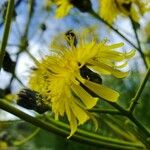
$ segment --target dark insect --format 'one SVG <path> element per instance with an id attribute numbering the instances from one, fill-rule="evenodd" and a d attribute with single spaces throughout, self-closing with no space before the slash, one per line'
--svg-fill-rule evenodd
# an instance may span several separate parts
<path id="1" fill-rule="evenodd" d="M 68 41 L 67 41 L 70 46 L 71 41 L 73 41 L 73 44 L 76 48 L 77 44 L 77 38 L 75 34 L 72 30 L 70 30 L 65 33 L 66 36 Z"/>
<path id="2" fill-rule="evenodd" d="M 27 109 L 33 110 L 41 114 L 44 113 L 49 110 L 49 107 L 45 104 L 43 102 L 43 98 L 38 92 L 28 89 L 24 89 L 20 91 L 18 95 L 17 105 L 18 103 L 18 105 L 23 107 Z"/>

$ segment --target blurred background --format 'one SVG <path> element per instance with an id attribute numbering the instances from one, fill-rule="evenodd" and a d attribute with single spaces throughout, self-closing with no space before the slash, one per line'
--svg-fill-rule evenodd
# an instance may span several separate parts
<path id="1" fill-rule="evenodd" d="M 0 74 L 0 98 L 6 98 L 13 102 L 13 94 L 17 93 L 27 85 L 30 72 L 34 64 L 32 56 L 39 60 L 43 58 L 46 55 L 50 53 L 50 45 L 53 39 L 59 34 L 67 31 L 71 29 L 74 31 L 79 31 L 86 28 L 100 40 L 108 38 L 111 43 L 123 42 L 126 44 L 121 51 L 129 51 L 134 48 L 131 46 L 110 29 L 102 23 L 86 13 L 82 13 L 74 7 L 70 12 L 69 15 L 59 20 L 55 18 L 56 5 L 52 5 L 50 0 L 15 0 L 15 8 L 13 14 L 13 19 L 9 39 L 6 50 L 7 52 L 4 61 L 3 68 Z M 57 150 L 61 149 L 70 150 L 82 149 L 89 150 L 104 149 L 98 147 L 86 145 L 68 140 L 43 130 L 39 131 L 36 136 L 27 142 L 18 146 L 12 145 L 13 141 L 21 140 L 32 133 L 36 128 L 30 124 L 20 120 L 16 117 L 0 110 L 0 141 L 5 141 L 9 146 L 9 148 L 16 150 Z M 128 107 L 138 88 L 146 72 L 146 69 L 138 52 L 137 52 L 135 57 L 129 61 L 129 65 L 127 69 L 130 70 L 130 75 L 124 79 L 117 79 L 113 77 L 102 77 L 104 84 L 120 92 L 120 96 L 119 103 L 125 107 Z M 150 129 L 150 113 L 149 109 L 150 105 L 150 81 L 148 81 L 143 93 L 142 94 L 140 102 L 137 106 L 135 114 L 138 119 L 146 126 Z M 142 18 L 137 26 L 143 50 L 148 63 L 150 63 L 150 13 L 146 13 Z M 130 122 L 123 117 L 121 118 L 123 122 L 116 115 L 113 119 L 108 115 L 101 114 L 100 117 L 100 128 L 99 133 L 111 137 L 125 138 L 113 132 L 114 128 L 110 124 L 116 125 L 120 124 L 122 128 L 125 124 L 129 127 Z M 119 17 L 114 25 L 119 31 L 134 43 L 136 44 L 134 33 L 129 19 L 124 17 Z M 4 27 L 4 23 L 7 5 L 7 0 L 0 0 L 0 44 L 1 44 Z M 99 8 L 98 0 L 92 0 L 93 7 L 96 12 Z M 100 107 L 105 108 L 109 108 L 110 106 L 104 102 L 101 102 Z M 35 115 L 35 112 L 24 109 L 19 107 L 19 108 L 32 115 Z M 91 125 L 85 125 L 85 128 L 91 128 Z"/>

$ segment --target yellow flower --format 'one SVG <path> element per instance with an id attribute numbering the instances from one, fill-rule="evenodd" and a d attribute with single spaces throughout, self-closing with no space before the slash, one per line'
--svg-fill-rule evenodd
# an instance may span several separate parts
<path id="1" fill-rule="evenodd" d="M 136 5 L 139 7 L 139 10 L 142 15 L 146 12 L 149 11 L 150 11 L 150 0 L 134 0 Z"/>
<path id="2" fill-rule="evenodd" d="M 90 42 L 86 42 L 85 40 L 80 38 L 80 41 L 74 42 L 76 40 L 76 37 L 72 38 L 71 32 L 69 40 L 64 47 L 61 42 L 55 45 L 56 50 L 53 50 L 53 55 L 48 56 L 41 61 L 37 65 L 37 69 L 33 71 L 30 77 L 29 83 L 29 87 L 34 90 L 40 93 L 44 98 L 44 103 L 48 105 L 52 108 L 52 112 L 55 114 L 56 120 L 60 116 L 66 115 L 69 121 L 71 129 L 71 132 L 69 137 L 73 135 L 77 129 L 77 126 L 85 123 L 90 117 L 90 112 L 87 111 L 94 107 L 99 99 L 98 96 L 104 99 L 112 102 L 116 102 L 119 96 L 119 93 L 93 80 L 89 74 L 85 72 L 85 67 L 93 75 L 104 74 L 111 74 L 118 78 L 122 78 L 127 76 L 128 72 L 123 72 L 117 69 L 120 67 L 123 67 L 127 64 L 125 63 L 121 66 L 116 66 L 114 62 L 121 62 L 133 56 L 134 55 L 134 51 L 127 53 L 122 53 L 115 50 L 115 49 L 120 47 L 124 44 L 120 43 L 111 45 L 107 45 L 105 41 L 98 43 L 94 40 Z M 92 93 L 95 93 L 94 97 Z"/>
<path id="3" fill-rule="evenodd" d="M 92 5 L 90 0 L 54 0 L 57 6 L 58 6 L 56 10 L 56 18 L 62 18 L 68 14 L 70 10 L 73 6 L 77 8 L 82 12 L 88 12 L 92 10 Z"/>
<path id="4" fill-rule="evenodd" d="M 8 150 L 9 148 L 6 142 L 2 141 L 0 141 L 0 149 L 3 150 Z"/>
<path id="5" fill-rule="evenodd" d="M 55 0 L 56 2 L 56 4 L 58 7 L 56 11 L 56 18 L 62 18 L 67 15 L 70 10 L 73 6 L 70 2 L 70 0 Z"/>
<path id="6" fill-rule="evenodd" d="M 150 10 L 150 0 L 143 0 L 145 1 L 137 0 L 100 0 L 100 8 L 99 12 L 101 17 L 107 21 L 108 23 L 112 24 L 114 22 L 118 15 L 122 15 L 129 16 L 136 22 L 138 22 L 140 17 L 140 15 L 142 15 L 146 12 Z"/>
<path id="7" fill-rule="evenodd" d="M 53 3 L 53 1 L 51 0 L 44 0 L 44 9 L 48 11 L 50 10 Z"/>

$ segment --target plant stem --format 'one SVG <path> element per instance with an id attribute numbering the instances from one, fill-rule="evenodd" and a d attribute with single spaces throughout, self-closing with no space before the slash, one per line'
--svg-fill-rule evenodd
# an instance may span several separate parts
<path id="1" fill-rule="evenodd" d="M 126 116 L 128 115 L 128 111 L 118 104 L 116 103 L 107 101 L 108 103 L 118 110 L 119 110 L 119 112 Z M 102 98 L 101 97 L 101 99 L 102 99 Z"/>
<path id="2" fill-rule="evenodd" d="M 132 138 L 134 137 L 130 135 L 132 134 L 129 134 L 126 130 L 125 131 L 123 127 L 118 126 L 119 122 L 117 125 L 116 123 L 114 124 L 111 119 L 111 122 L 109 117 L 109 119 L 104 117 L 104 120 L 103 120 L 106 125 L 112 130 L 116 133 L 115 134 L 117 133 L 118 135 L 128 140 L 135 142 L 137 139 L 135 141 L 135 138 Z M 112 119 L 112 116 L 111 117 Z"/>
<path id="3" fill-rule="evenodd" d="M 129 111 L 132 112 L 133 112 L 136 106 L 137 105 L 142 92 L 143 92 L 143 91 L 148 79 L 149 79 L 150 75 L 150 68 L 149 68 L 143 80 L 143 81 L 139 87 L 134 98 L 133 97 L 132 102 L 129 107 Z"/>
<path id="4" fill-rule="evenodd" d="M 150 136 L 150 131 L 148 130 L 146 130 L 148 129 L 144 127 L 143 124 L 142 124 L 131 114 L 129 115 L 128 116 L 128 117 L 131 121 L 135 123 L 135 124 L 147 137 L 148 139 Z"/>
<path id="5" fill-rule="evenodd" d="M 2 41 L 1 47 L 0 50 L 0 70 L 1 70 L 5 54 L 5 51 L 8 39 L 10 29 L 12 17 L 14 5 L 14 0 L 9 0 L 8 3 L 6 14 L 6 17 L 4 31 Z"/>
<path id="6" fill-rule="evenodd" d="M 82 130 L 77 130 L 76 134 L 74 136 L 73 135 L 71 139 L 76 141 L 88 144 L 93 144 L 98 146 L 102 146 L 105 148 L 117 149 L 132 150 L 143 149 L 143 145 L 136 143 L 127 142 L 116 139 L 114 139 L 102 136 Z M 49 123 L 45 122 L 31 116 L 16 108 L 5 101 L 0 99 L 0 108 L 12 114 L 36 126 L 48 131 L 62 136 L 65 137 L 69 134 L 69 126 L 65 124 L 54 120 L 55 119 L 49 119 L 52 121 Z M 65 126 L 65 130 L 64 128 Z"/>
<path id="7" fill-rule="evenodd" d="M 25 88 L 25 86 L 23 82 L 16 76 L 18 75 L 14 75 L 14 76 L 16 79 L 22 86 L 23 87 Z"/>
<path id="8" fill-rule="evenodd" d="M 138 46 L 138 50 L 141 56 L 146 67 L 147 69 L 148 67 L 147 62 L 146 62 L 144 54 L 142 51 L 142 49 L 140 41 L 138 36 L 137 29 L 135 23 L 130 16 L 130 19 L 132 26 L 136 39 Z"/>
<path id="9" fill-rule="evenodd" d="M 28 51 L 30 50 L 26 50 L 26 52 L 35 64 L 39 64 L 39 61 Z"/>
<path id="10" fill-rule="evenodd" d="M 40 129 L 41 128 L 37 128 L 36 130 L 27 137 L 20 141 L 14 141 L 13 144 L 14 146 L 18 146 L 22 145 L 26 143 L 33 138 L 39 133 Z"/>
<path id="11" fill-rule="evenodd" d="M 123 107 L 116 103 L 106 101 L 108 102 L 108 103 L 118 110 L 132 122 L 147 136 L 144 136 L 146 142 L 144 143 L 146 143 L 150 146 L 147 142 L 148 141 L 146 141 L 148 137 L 149 139 L 150 135 L 150 131 L 148 130 L 146 129 L 148 128 L 146 128 L 133 116 L 132 112 L 125 109 Z M 106 100 L 104 99 L 99 97 L 100 96 L 96 96 L 98 97 L 101 99 Z M 144 86 L 143 87 L 144 89 Z"/>
<path id="12" fill-rule="evenodd" d="M 100 21 L 101 21 L 106 25 L 109 27 L 116 33 L 126 41 L 132 46 L 136 49 L 138 50 L 139 48 L 136 46 L 129 40 L 121 33 L 116 29 L 112 26 L 106 21 L 102 18 L 93 10 L 92 9 L 89 13 L 94 17 Z"/>
<path id="13" fill-rule="evenodd" d="M 100 137 L 98 134 L 96 134 L 90 132 L 86 132 L 88 131 L 78 129 L 77 134 L 81 135 L 85 137 L 93 138 L 94 140 L 98 140 L 103 141 L 104 140 L 105 142 L 105 139 L 109 140 L 109 142 L 113 143 L 111 144 L 115 143 L 114 144 L 118 141 L 117 139 L 113 139 L 108 137 L 100 136 L 104 138 L 99 139 L 101 138 Z M 50 118 L 51 119 L 49 119 L 51 123 L 55 125 L 60 127 L 61 129 L 63 127 L 65 129 L 69 129 L 69 126 L 68 125 L 63 123 L 59 121 L 57 122 Z M 126 146 L 126 142 L 122 141 L 119 141 L 120 145 L 121 143 L 125 146 Z M 124 148 L 127 149 L 127 147 L 125 148 L 124 146 L 123 150 Z M 90 136 L 94 135 L 93 136 L 93 137 Z M 111 148 L 113 148 L 112 146 Z"/>
<path id="14" fill-rule="evenodd" d="M 88 111 L 92 112 L 101 113 L 115 115 L 122 115 L 122 113 L 118 111 L 109 109 L 102 109 L 98 108 L 94 108 Z"/>

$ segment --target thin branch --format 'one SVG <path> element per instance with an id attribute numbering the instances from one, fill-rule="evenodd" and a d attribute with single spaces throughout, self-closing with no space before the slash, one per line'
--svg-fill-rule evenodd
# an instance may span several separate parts
<path id="1" fill-rule="evenodd" d="M 34 133 L 32 133 L 27 137 L 20 141 L 14 141 L 13 144 L 14 146 L 18 146 L 22 145 L 26 143 L 33 138 L 39 133 L 40 129 L 41 128 L 36 128 L 38 129 L 34 129 L 36 130 L 32 132 Z"/>
<path id="2" fill-rule="evenodd" d="M 140 41 L 138 36 L 137 29 L 135 23 L 132 19 L 131 17 L 130 20 L 132 25 L 132 29 L 133 28 L 136 39 L 138 46 L 138 50 L 141 56 L 146 67 L 147 69 L 148 67 L 147 62 L 146 62 L 144 54 L 142 51 L 142 49 Z"/>
<path id="3" fill-rule="evenodd" d="M 138 50 L 138 47 L 135 45 L 129 40 L 127 40 L 129 39 L 125 37 L 125 36 L 112 26 L 106 21 L 102 18 L 93 10 L 89 12 L 91 15 L 97 19 L 102 22 L 110 28 L 121 37 L 126 41 L 132 46 L 136 49 Z"/>
<path id="4" fill-rule="evenodd" d="M 139 99 L 141 95 L 148 80 L 150 76 L 150 68 L 149 68 L 143 80 L 143 81 L 139 87 L 134 98 L 133 97 L 132 102 L 129 107 L 129 111 L 132 112 L 133 112 L 135 108 L 138 103 Z"/>
<path id="5" fill-rule="evenodd" d="M 8 38 L 11 24 L 12 16 L 14 5 L 14 0 L 9 0 L 7 8 L 6 17 L 5 26 L 3 36 L 2 42 L 0 50 L 0 70 L 1 70 L 5 54 L 5 50 L 7 45 Z"/>
<path id="6" fill-rule="evenodd" d="M 26 87 L 23 82 L 19 79 L 17 75 L 15 74 L 14 76 L 19 83 L 25 88 Z"/>
<path id="7" fill-rule="evenodd" d="M 94 108 L 88 111 L 92 112 L 101 113 L 113 115 L 122 115 L 122 113 L 116 110 L 106 109 Z"/>
<path id="8" fill-rule="evenodd" d="M 127 110 L 118 104 L 116 103 L 110 102 L 101 97 L 100 98 L 97 94 L 97 98 L 98 96 L 101 100 L 102 99 L 107 102 L 111 105 L 118 110 L 132 122 L 135 123 L 136 126 L 144 133 L 146 137 L 145 136 L 146 139 L 150 137 L 150 131 L 146 128 L 133 116 L 132 112 Z M 149 77 L 149 72 L 148 75 Z M 149 70 L 150 72 L 150 69 Z"/>

